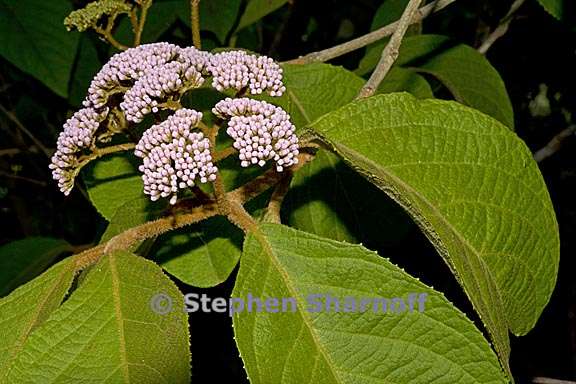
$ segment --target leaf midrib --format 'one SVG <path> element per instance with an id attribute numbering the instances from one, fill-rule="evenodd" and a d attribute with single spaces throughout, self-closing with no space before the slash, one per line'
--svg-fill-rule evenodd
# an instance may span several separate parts
<path id="1" fill-rule="evenodd" d="M 253 233 L 256 239 L 260 244 L 265 252 L 269 257 L 270 262 L 274 266 L 289 292 L 292 297 L 296 298 L 300 296 L 297 290 L 294 286 L 289 276 L 283 268 L 281 263 L 267 239 L 265 234 L 261 231 L 259 227 L 255 227 Z M 345 384 L 337 373 L 338 368 L 332 361 L 329 356 L 327 351 L 325 350 L 308 317 L 304 315 L 302 311 L 295 311 L 299 313 L 303 323 L 307 328 L 317 350 L 324 359 L 335 381 L 341 384 Z"/>
<path id="2" fill-rule="evenodd" d="M 351 158 L 355 158 L 367 165 L 371 165 L 373 169 L 380 170 L 382 174 L 393 180 L 408 191 L 418 197 L 436 216 L 478 260 L 491 279 L 496 290 L 497 297 L 495 298 L 500 303 L 500 307 L 504 309 L 504 304 L 499 287 L 491 271 L 486 265 L 483 259 L 479 256 L 479 252 L 463 238 L 461 234 L 445 217 L 428 199 L 403 180 L 399 178 L 384 167 L 374 162 L 370 159 L 359 153 L 343 145 L 333 145 L 336 151 L 341 153 L 343 158 L 347 160 Z M 481 312 L 477 311 L 480 317 L 484 320 L 484 313 L 491 321 L 494 317 L 490 314 L 495 314 L 497 319 L 504 325 L 505 329 L 500 331 L 507 334 L 508 330 L 508 323 L 506 317 L 501 319 L 499 311 L 489 311 L 488 309 L 493 306 L 484 301 L 484 295 L 480 295 L 483 307 L 487 309 Z M 486 327 L 493 337 L 496 345 L 496 349 L 503 363 L 508 361 L 509 348 L 505 348 L 501 343 L 500 339 L 495 337 L 495 332 L 492 327 Z M 447 252 L 447 248 L 443 244 L 443 240 L 438 238 L 439 242 L 442 243 L 443 252 L 441 252 L 449 262 L 448 264 L 453 273 L 465 289 L 468 285 L 461 277 L 452 264 L 452 256 Z M 421 219 L 425 219 L 421 214 L 407 205 L 397 195 L 389 194 L 393 199 L 403 206 L 410 212 Z M 477 279 L 474 273 L 470 274 L 478 292 L 483 292 Z M 425 232 L 431 231 L 436 234 L 428 225 L 427 227 L 421 226 Z M 477 305 L 469 295 L 471 303 L 476 310 Z M 376 177 L 376 175 L 370 174 L 367 170 L 363 169 L 364 173 Z M 507 372 L 510 372 L 506 362 L 505 368 Z M 434 245 L 438 247 L 441 245 L 433 241 Z M 461 259 L 467 262 L 467 258 Z"/>

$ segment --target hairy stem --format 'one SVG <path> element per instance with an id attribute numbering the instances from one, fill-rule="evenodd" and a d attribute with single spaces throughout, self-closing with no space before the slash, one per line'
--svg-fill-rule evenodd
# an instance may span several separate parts
<path id="1" fill-rule="evenodd" d="M 367 34 L 349 41 L 330 48 L 315 52 L 310 53 L 304 56 L 289 61 L 286 63 L 295 64 L 305 64 L 317 62 L 325 62 L 366 46 L 384 38 L 392 35 L 398 27 L 400 20 L 392 23 Z M 457 0 L 437 0 L 419 9 L 418 17 L 410 21 L 410 24 L 417 23 L 428 16 L 441 10 Z"/>
<path id="2" fill-rule="evenodd" d="M 383 51 L 379 62 L 369 79 L 359 92 L 357 98 L 365 98 L 373 95 L 378 87 L 390 70 L 395 61 L 397 60 L 401 43 L 404 36 L 408 28 L 412 23 L 414 19 L 421 19 L 417 16 L 418 12 L 418 8 L 422 0 L 410 0 L 399 21 L 397 27 L 390 40 Z"/>
<path id="3" fill-rule="evenodd" d="M 267 208 L 264 217 L 264 221 L 275 223 L 281 223 L 281 210 L 284 199 L 289 190 L 291 181 L 293 176 L 293 171 L 289 169 L 285 174 L 280 180 L 276 186 L 272 194 Z"/>
<path id="4" fill-rule="evenodd" d="M 191 23 L 192 39 L 194 47 L 200 50 L 202 47 L 201 43 L 200 30 L 199 7 L 200 0 L 190 0 L 191 16 Z"/>
<path id="5" fill-rule="evenodd" d="M 214 162 L 218 162 L 227 158 L 232 155 L 233 155 L 238 152 L 235 148 L 231 147 L 228 147 L 220 151 L 215 152 L 213 156 L 213 160 Z"/>

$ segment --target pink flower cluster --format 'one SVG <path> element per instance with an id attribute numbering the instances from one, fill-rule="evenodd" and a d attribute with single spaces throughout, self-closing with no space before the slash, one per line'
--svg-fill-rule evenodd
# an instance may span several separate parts
<path id="1" fill-rule="evenodd" d="M 252 55 L 242 51 L 230 51 L 213 54 L 190 47 L 182 48 L 172 44 L 162 42 L 142 45 L 114 55 L 101 69 L 90 84 L 84 106 L 67 121 L 57 143 L 57 150 L 52 159 L 50 169 L 61 191 L 68 195 L 72 188 L 81 163 L 80 158 L 96 147 L 96 137 L 105 137 L 105 131 L 116 132 L 112 125 L 104 124 L 110 111 L 121 112 L 128 122 L 140 123 L 148 113 L 157 113 L 162 108 L 177 108 L 180 97 L 189 89 L 200 87 L 207 77 L 212 77 L 212 86 L 221 92 L 226 89 L 247 90 L 251 95 L 266 92 L 272 96 L 281 96 L 285 90 L 282 80 L 283 75 L 280 66 L 268 57 Z M 211 159 L 208 139 L 199 132 L 192 132 L 202 117 L 201 113 L 187 109 L 179 109 L 163 123 L 153 126 L 144 133 L 134 153 L 145 160 L 140 169 L 144 174 L 145 193 L 153 200 L 170 196 L 170 203 L 175 204 L 178 190 L 193 185 L 195 181 L 206 182 L 215 178 L 216 169 Z M 227 133 L 235 139 L 234 146 L 240 153 L 241 165 L 257 164 L 264 165 L 267 160 L 274 159 L 278 172 L 297 162 L 298 141 L 288 115 L 284 110 L 267 103 L 243 98 L 234 100 L 227 99 L 217 104 L 214 110 L 220 117 L 230 118 Z"/>
<path id="2" fill-rule="evenodd" d="M 49 167 L 52 171 L 53 179 L 57 181 L 59 189 L 67 196 L 74 186 L 74 178 L 80 155 L 92 146 L 94 141 L 94 135 L 102 121 L 106 118 L 107 110 L 99 112 L 92 108 L 88 107 L 79 110 L 65 123 L 57 141 L 57 149 L 52 158 Z"/>
<path id="3" fill-rule="evenodd" d="M 188 109 L 179 109 L 164 121 L 146 130 L 135 149 L 135 155 L 143 159 L 143 163 L 138 169 L 143 173 L 144 193 L 150 196 L 152 202 L 162 197 L 170 197 L 170 204 L 176 204 L 178 190 L 193 186 L 197 181 L 204 183 L 215 180 L 217 169 L 212 162 L 209 140 L 200 132 L 193 131 L 202 118 L 202 113 Z"/>
<path id="4" fill-rule="evenodd" d="M 141 122 L 146 114 L 153 112 L 155 113 L 159 111 L 158 105 L 167 97 L 178 93 L 184 86 L 189 87 L 198 87 L 202 84 L 204 80 L 199 72 L 189 62 L 185 63 L 174 61 L 152 69 L 138 79 L 132 87 L 125 93 L 123 102 L 120 105 L 128 121 L 137 122 Z"/>
<path id="5" fill-rule="evenodd" d="M 294 125 L 290 121 L 290 116 L 281 108 L 266 102 L 245 98 L 234 99 L 226 98 L 216 104 L 212 111 L 218 116 L 225 119 L 229 118 L 227 134 L 235 140 L 233 145 L 239 152 L 242 168 L 253 164 L 264 166 L 267 160 L 275 160 L 277 172 L 298 162 L 299 147 Z"/>
<path id="6" fill-rule="evenodd" d="M 211 55 L 207 69 L 213 78 L 212 82 L 212 86 L 219 91 L 229 88 L 239 90 L 247 87 L 251 94 L 260 94 L 266 90 L 272 96 L 281 96 L 285 90 L 282 80 L 282 70 L 278 64 L 271 58 L 264 56 L 260 56 L 250 55 L 243 51 L 228 51 Z"/>

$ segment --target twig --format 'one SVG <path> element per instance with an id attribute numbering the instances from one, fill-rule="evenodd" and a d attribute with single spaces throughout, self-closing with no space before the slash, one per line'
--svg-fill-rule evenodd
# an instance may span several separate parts
<path id="1" fill-rule="evenodd" d="M 95 25 L 94 30 L 99 34 L 114 47 L 119 50 L 125 50 L 129 48 L 128 46 L 122 44 L 115 39 L 110 31 L 108 31 L 100 27 L 96 26 Z"/>
<path id="2" fill-rule="evenodd" d="M 141 10 L 136 31 L 135 30 L 133 45 L 135 47 L 139 45 L 140 45 L 141 41 L 142 34 L 146 20 L 148 11 L 152 3 L 152 0 L 143 0 L 141 3 Z"/>
<path id="3" fill-rule="evenodd" d="M 192 39 L 194 47 L 200 50 L 201 48 L 200 26 L 199 11 L 199 6 L 200 0 L 190 0 L 191 16 L 191 23 Z"/>
<path id="4" fill-rule="evenodd" d="M 3 177 L 11 178 L 17 180 L 24 181 L 43 187 L 44 187 L 48 184 L 46 182 L 22 176 L 11 174 L 6 172 L 0 171 L 0 175 L 5 176 Z"/>
<path id="5" fill-rule="evenodd" d="M 500 20 L 499 24 L 494 31 L 489 34 L 484 40 L 478 50 L 481 54 L 485 54 L 498 39 L 505 35 L 509 28 L 510 24 L 513 19 L 514 14 L 526 0 L 516 0 L 511 6 L 509 10 L 505 16 Z"/>
<path id="6" fill-rule="evenodd" d="M 76 270 L 81 270 L 97 262 L 105 253 L 128 248 L 138 242 L 160 235 L 174 229 L 180 228 L 206 219 L 221 214 L 223 209 L 220 202 L 211 200 L 200 206 L 189 208 L 187 212 L 165 217 L 145 223 L 118 234 L 107 242 L 89 249 L 74 256 L 75 260 Z M 251 218 L 245 220 L 242 204 L 250 200 L 270 188 L 280 180 L 284 175 L 272 169 L 255 179 L 240 187 L 226 194 L 226 215 L 244 230 Z M 293 167 L 292 171 L 301 167 L 313 158 L 313 154 L 299 153 L 299 163 Z M 240 217 L 240 222 L 234 221 Z"/>
<path id="7" fill-rule="evenodd" d="M 564 140 L 569 137 L 576 133 L 576 125 L 572 125 L 567 128 L 563 130 L 556 135 L 543 147 L 534 153 L 533 157 L 536 162 L 540 162 L 551 156 L 560 149 Z"/>
<path id="8" fill-rule="evenodd" d="M 0 156 L 12 156 L 22 152 L 19 148 L 9 148 L 5 149 L 0 149 Z"/>
<path id="9" fill-rule="evenodd" d="M 281 223 L 281 210 L 284 199 L 289 190 L 291 181 L 293 176 L 292 170 L 288 169 L 285 174 L 278 183 L 275 188 L 271 196 L 269 201 L 268 206 L 264 215 L 264 221 L 275 223 Z"/>
<path id="10" fill-rule="evenodd" d="M 532 383 L 541 384 L 576 384 L 576 382 L 574 381 L 561 380 L 544 377 L 534 377 L 532 381 Z"/>
<path id="11" fill-rule="evenodd" d="M 238 152 L 237 151 L 236 149 L 232 147 L 227 147 L 221 151 L 217 152 L 214 153 L 213 160 L 214 162 L 218 162 L 225 159 L 234 154 Z"/>
<path id="12" fill-rule="evenodd" d="M 44 146 L 40 140 L 39 140 L 24 126 L 13 112 L 9 111 L 0 104 L 0 109 L 8 118 L 10 120 L 24 133 L 28 136 L 43 153 L 49 158 L 52 156 L 51 152 Z"/>
<path id="13" fill-rule="evenodd" d="M 410 0 L 404 11 L 390 40 L 384 49 L 379 62 L 369 79 L 362 88 L 356 98 L 364 98 L 373 95 L 376 90 L 389 71 L 396 60 L 398 58 L 400 46 L 403 38 L 408 28 L 411 24 L 413 19 L 417 19 L 418 8 L 422 0 Z"/>
<path id="14" fill-rule="evenodd" d="M 388 25 L 362 36 L 339 45 L 323 50 L 307 54 L 307 55 L 289 61 L 286 63 L 295 64 L 306 64 L 316 62 L 324 62 L 361 48 L 389 36 L 393 34 L 398 27 L 399 21 L 397 21 Z M 440 11 L 457 0 L 438 0 L 421 8 L 417 14 L 420 16 L 410 21 L 411 24 L 419 22 L 430 15 Z"/>

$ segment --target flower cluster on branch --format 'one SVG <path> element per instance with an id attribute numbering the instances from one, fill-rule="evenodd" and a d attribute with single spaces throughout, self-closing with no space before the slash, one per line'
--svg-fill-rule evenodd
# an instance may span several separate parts
<path id="1" fill-rule="evenodd" d="M 201 183 L 215 181 L 218 169 L 213 163 L 211 141 L 200 128 L 202 112 L 180 107 L 180 98 L 189 90 L 200 87 L 210 78 L 212 87 L 219 91 L 230 89 L 254 95 L 267 93 L 271 96 L 281 96 L 285 90 L 280 66 L 268 57 L 249 54 L 243 51 L 229 51 L 212 54 L 192 47 L 182 48 L 176 45 L 162 42 L 138 46 L 112 56 L 92 80 L 81 110 L 75 113 L 66 123 L 57 143 L 57 150 L 49 167 L 62 192 L 69 194 L 74 185 L 74 179 L 93 151 L 99 151 L 98 144 L 111 140 L 110 136 L 125 129 L 131 124 L 142 123 L 147 114 L 154 114 L 156 123 L 144 132 L 135 149 L 135 155 L 144 161 L 139 168 L 143 175 L 144 191 L 153 200 L 169 197 L 171 205 L 176 202 L 179 191 Z M 273 160 L 277 172 L 298 162 L 298 139 L 289 115 L 281 108 L 269 103 L 243 97 L 224 99 L 213 108 L 213 113 L 228 122 L 226 133 L 234 140 L 233 147 L 237 150 L 241 166 L 246 167 L 252 164 L 265 165 L 268 160 Z M 159 123 L 161 110 L 174 112 Z"/>

